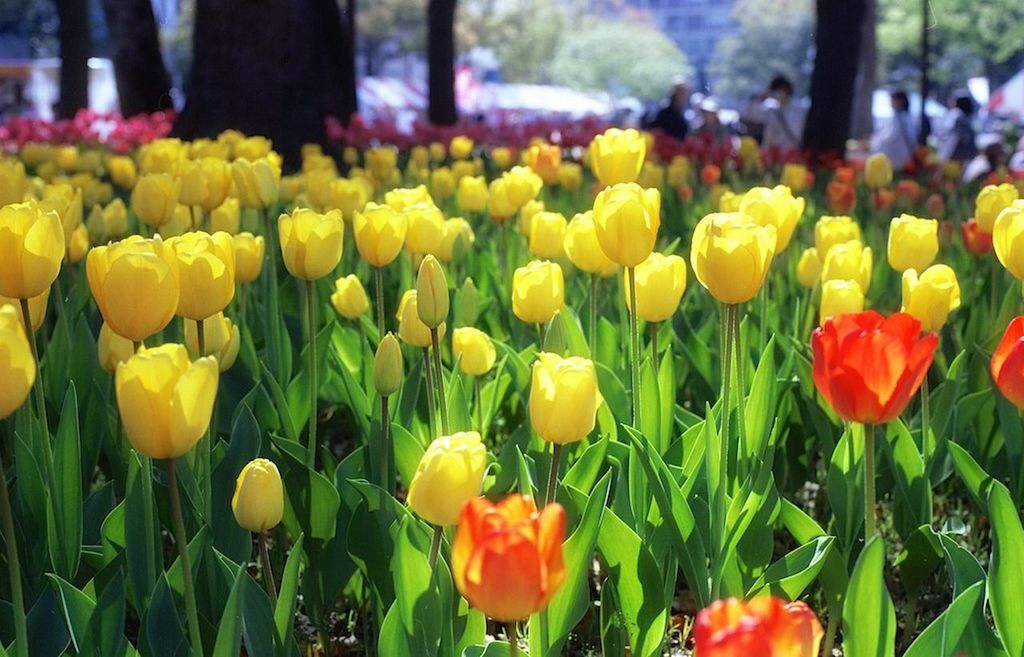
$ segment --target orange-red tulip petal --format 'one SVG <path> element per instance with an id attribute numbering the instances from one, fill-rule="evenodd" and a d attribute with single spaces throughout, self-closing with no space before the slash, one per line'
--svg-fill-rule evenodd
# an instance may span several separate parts
<path id="1" fill-rule="evenodd" d="M 1019 316 L 1010 322 L 998 346 L 994 352 L 991 361 L 991 374 L 999 390 L 1007 399 L 1020 408 L 1024 408 L 1024 316 Z"/>
<path id="2" fill-rule="evenodd" d="M 716 601 L 698 614 L 694 628 L 696 657 L 816 657 L 823 632 L 820 623 L 811 609 L 803 602 L 787 603 L 776 598 L 764 596 L 747 601 L 731 598 Z"/>

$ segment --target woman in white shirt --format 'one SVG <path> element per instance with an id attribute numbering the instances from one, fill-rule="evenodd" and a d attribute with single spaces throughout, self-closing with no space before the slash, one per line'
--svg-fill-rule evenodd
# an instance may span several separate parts
<path id="1" fill-rule="evenodd" d="M 900 90 L 896 90 L 891 93 L 890 97 L 893 113 L 892 119 L 875 132 L 871 141 L 871 152 L 876 153 L 882 153 L 886 155 L 892 164 L 894 170 L 903 170 L 912 157 L 917 141 L 917 131 L 914 120 L 909 111 L 909 102 L 906 93 Z"/>

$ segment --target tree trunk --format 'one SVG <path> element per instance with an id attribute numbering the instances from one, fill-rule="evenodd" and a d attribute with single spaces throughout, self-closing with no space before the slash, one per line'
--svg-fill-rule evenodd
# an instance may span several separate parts
<path id="1" fill-rule="evenodd" d="M 343 110 L 340 117 L 343 125 L 348 125 L 352 115 L 358 113 L 356 61 L 355 57 L 357 32 L 356 21 L 356 0 L 346 0 L 345 19 L 343 29 L 348 33 L 340 41 L 342 64 L 344 71 L 341 82 L 341 98 Z"/>
<path id="2" fill-rule="evenodd" d="M 88 6 L 88 0 L 57 0 L 59 22 L 58 33 L 61 59 L 60 78 L 60 96 L 56 110 L 59 118 L 72 118 L 78 110 L 88 107 L 88 63 L 91 47 Z"/>
<path id="3" fill-rule="evenodd" d="M 428 7 L 428 37 L 429 97 L 428 118 L 431 123 L 438 125 L 454 125 L 457 120 L 457 113 L 454 84 L 454 20 L 456 0 L 430 0 Z"/>
<path id="4" fill-rule="evenodd" d="M 177 135 L 188 138 L 215 135 L 227 128 L 235 128 L 249 134 L 268 136 L 291 168 L 298 165 L 301 146 L 308 142 L 325 143 L 325 116 L 342 116 L 345 112 L 342 89 L 350 83 L 351 69 L 344 67 L 341 54 L 347 36 L 335 0 L 197 0 L 194 33 L 194 62 L 185 107 L 175 127 Z"/>
<path id="5" fill-rule="evenodd" d="M 859 69 L 856 83 L 851 135 L 854 139 L 864 139 L 870 137 L 874 129 L 873 116 L 873 99 L 877 81 L 878 53 L 876 31 L 878 15 L 877 0 L 865 0 L 866 7 L 861 39 Z"/>
<path id="6" fill-rule="evenodd" d="M 107 23 L 111 52 L 122 115 L 127 117 L 142 113 L 150 113 L 171 108 L 170 79 L 161 55 L 157 28 L 151 0 L 102 0 Z"/>
<path id="7" fill-rule="evenodd" d="M 921 0 L 922 5 L 921 52 L 921 69 L 920 86 L 921 104 L 919 122 L 918 141 L 920 145 L 926 145 L 930 132 L 930 122 L 927 116 L 927 102 L 930 91 L 930 47 L 929 24 L 930 15 L 929 0 Z"/>
<path id="8" fill-rule="evenodd" d="M 843 156 L 850 129 L 855 81 L 857 75 L 860 38 L 866 10 L 866 0 L 817 0 L 817 26 L 815 34 L 816 54 L 810 89 L 811 103 L 803 138 L 804 147 L 820 155 Z"/>

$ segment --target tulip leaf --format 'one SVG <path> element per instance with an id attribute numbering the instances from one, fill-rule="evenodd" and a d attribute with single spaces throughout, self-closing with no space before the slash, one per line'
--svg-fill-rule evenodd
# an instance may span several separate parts
<path id="1" fill-rule="evenodd" d="M 178 611 L 167 575 L 161 574 L 154 589 L 148 609 L 146 608 L 141 620 L 143 629 L 140 639 L 140 653 L 157 657 L 191 657 L 192 653 L 184 627 L 184 620 Z"/>
<path id="2" fill-rule="evenodd" d="M 585 493 L 589 493 L 593 487 L 604 466 L 609 443 L 609 439 L 606 435 L 587 446 L 568 470 L 562 480 L 564 486 L 570 486 Z"/>
<path id="3" fill-rule="evenodd" d="M 288 403 L 284 393 L 278 381 L 263 361 L 260 361 L 260 365 L 263 375 L 263 379 L 268 389 L 280 422 L 285 437 L 289 440 L 296 443 L 298 442 L 298 432 L 292 419 Z"/>
<path id="4" fill-rule="evenodd" d="M 819 573 L 819 578 L 829 606 L 837 615 L 841 615 L 841 604 L 847 588 L 848 582 L 847 566 L 841 552 L 834 546 L 827 553 L 823 567 Z M 794 538 L 799 542 L 805 543 L 826 536 L 825 532 L 808 514 L 784 498 L 781 501 L 780 518 L 782 523 Z"/>
<path id="5" fill-rule="evenodd" d="M 449 428 L 451 433 L 472 430 L 474 426 L 470 402 L 463 384 L 462 377 L 456 375 L 448 378 L 446 391 Z"/>
<path id="6" fill-rule="evenodd" d="M 159 531 L 152 475 L 152 461 L 131 451 L 129 460 L 125 500 L 121 506 L 121 517 L 131 517 L 131 522 L 122 522 L 127 577 L 136 614 L 142 615 L 150 604 L 149 598 L 157 581 L 160 562 L 157 551 Z M 116 512 L 116 508 L 104 523 L 104 531 Z"/>
<path id="7" fill-rule="evenodd" d="M 848 550 L 856 543 L 864 523 L 864 497 L 862 467 L 862 460 L 864 443 L 862 429 L 858 424 L 848 428 L 836 445 L 830 461 L 826 485 L 830 505 L 835 521 L 835 532 L 841 547 Z"/>
<path id="8" fill-rule="evenodd" d="M 49 574 L 48 578 L 57 596 L 64 621 L 66 625 L 71 638 L 71 642 L 77 654 L 96 654 L 96 647 L 88 641 L 90 621 L 96 607 L 96 602 L 88 595 L 57 575 Z"/>
<path id="9" fill-rule="evenodd" d="M 853 571 L 843 610 L 843 625 L 849 630 L 844 633 L 843 648 L 844 657 L 895 657 L 896 618 L 892 600 L 886 588 L 884 573 L 885 559 L 885 545 L 882 538 L 876 535 L 869 540 L 858 559 Z"/>
<path id="10" fill-rule="evenodd" d="M 240 599 L 243 581 L 248 576 L 243 568 L 239 568 L 223 611 L 217 633 L 212 657 L 234 657 L 238 655 L 241 647 L 242 635 L 242 615 L 240 611 Z"/>
<path id="11" fill-rule="evenodd" d="M 947 444 L 955 468 L 974 501 L 983 512 L 987 511 L 989 492 L 993 479 L 962 446 L 951 442 Z"/>
<path id="12" fill-rule="evenodd" d="M 777 382 L 778 374 L 774 358 L 775 338 L 771 337 L 761 356 L 750 387 L 750 394 L 745 407 L 745 414 L 747 429 L 746 458 L 753 463 L 763 461 L 769 442 L 778 401 Z"/>
<path id="13" fill-rule="evenodd" d="M 399 477 L 407 489 L 411 485 L 412 479 L 425 452 L 424 448 L 414 436 L 399 423 L 391 423 L 392 454 Z"/>
<path id="14" fill-rule="evenodd" d="M 237 477 L 246 464 L 260 455 L 262 444 L 260 429 L 251 411 L 246 405 L 238 410 L 231 432 L 231 438 L 224 456 L 214 468 L 212 476 L 212 497 L 211 510 L 214 518 L 230 518 L 232 513 L 231 504 Z M 249 558 L 252 548 L 250 533 L 234 522 L 212 522 L 213 543 L 215 548 L 236 563 L 241 563 Z"/>
<path id="15" fill-rule="evenodd" d="M 645 435 L 652 437 L 655 449 L 661 454 L 668 449 L 668 441 L 662 442 L 661 435 L 661 420 L 660 413 L 662 404 L 657 375 L 649 359 L 644 358 L 640 368 L 640 389 L 641 395 L 640 418 L 641 426 Z"/>
<path id="16" fill-rule="evenodd" d="M 1024 572 L 1024 530 L 1017 507 L 1005 486 L 997 482 L 990 489 L 988 500 L 989 514 L 992 525 L 992 555 L 989 570 L 989 601 L 996 627 L 1006 651 L 1012 656 L 1024 655 L 1024 597 L 1021 593 L 1021 577 Z"/>
<path id="17" fill-rule="evenodd" d="M 75 386 L 71 382 L 67 390 L 54 443 L 53 458 L 54 479 L 50 497 L 51 507 L 48 514 L 48 541 L 51 559 L 56 575 L 71 581 L 79 567 L 82 537 L 82 478 L 77 396 Z"/>
<path id="18" fill-rule="evenodd" d="M 484 646 L 469 646 L 462 652 L 462 657 L 510 657 L 512 653 L 508 641 L 493 641 Z M 517 653 L 517 657 L 529 657 L 529 654 L 524 651 L 520 648 Z"/>
<path id="19" fill-rule="evenodd" d="M 946 534 L 938 534 L 939 540 L 945 557 L 950 580 L 953 584 L 953 598 L 960 596 L 973 585 L 986 582 L 986 575 L 976 558 L 965 549 L 953 538 Z M 983 599 L 977 602 L 971 610 L 966 630 L 960 646 L 966 655 L 993 655 L 993 657 L 1006 657 L 1006 653 L 987 621 Z"/>
<path id="20" fill-rule="evenodd" d="M 631 420 L 631 407 L 623 384 L 618 374 L 598 361 L 595 365 L 599 389 L 606 405 L 617 422 L 629 424 Z"/>
<path id="21" fill-rule="evenodd" d="M 300 534 L 291 549 L 282 575 L 277 604 L 273 614 L 275 633 L 276 654 L 280 657 L 289 657 L 292 653 L 293 636 L 292 631 L 295 615 L 299 582 L 299 569 L 301 561 L 304 539 L 304 535 Z"/>
<path id="22" fill-rule="evenodd" d="M 827 561 L 833 547 L 834 537 L 818 537 L 790 552 L 767 568 L 750 588 L 746 597 L 751 598 L 765 592 L 791 601 L 798 599 L 816 577 Z"/>
<path id="23" fill-rule="evenodd" d="M 70 643 L 70 636 L 64 623 L 54 622 L 61 614 L 60 605 L 53 587 L 45 587 L 27 613 L 28 645 L 28 654 L 32 657 L 54 657 L 63 656 Z"/>
<path id="24" fill-rule="evenodd" d="M 659 424 L 657 428 L 658 446 L 659 452 L 664 455 L 672 441 L 675 416 L 677 385 L 675 373 L 675 362 L 671 340 L 669 340 L 657 372 L 657 385 L 659 400 Z M 654 433 L 654 426 L 650 433 Z M 668 332 L 671 338 L 671 331 Z"/>
<path id="25" fill-rule="evenodd" d="M 885 453 L 888 457 L 892 465 L 899 494 L 894 496 L 894 522 L 900 534 L 905 540 L 922 525 L 929 523 L 932 517 L 932 502 L 930 481 L 926 475 L 924 462 L 908 429 L 901 420 L 897 419 L 888 425 L 888 438 L 882 441 Z"/>
<path id="26" fill-rule="evenodd" d="M 615 589 L 606 578 L 601 587 L 600 610 L 601 638 L 601 654 L 605 657 L 626 657 L 626 637 L 622 613 L 615 598 Z"/>
<path id="27" fill-rule="evenodd" d="M 948 608 L 941 613 L 914 641 L 904 654 L 904 657 L 950 657 L 958 647 L 966 629 L 974 609 L 982 598 L 985 589 L 983 582 L 977 582 L 955 598 Z"/>
<path id="28" fill-rule="evenodd" d="M 436 655 L 440 644 L 442 620 L 440 595 L 432 580 L 433 569 L 428 562 L 430 538 L 424 524 L 411 516 L 406 516 L 398 526 L 394 552 L 391 560 L 399 619 L 406 633 L 411 654 L 427 656 Z"/>
<path id="29" fill-rule="evenodd" d="M 295 449 L 288 449 L 288 442 L 278 438 L 274 443 L 282 457 L 278 465 L 281 471 L 285 494 L 285 505 L 284 522 L 292 536 L 303 532 L 308 538 L 326 541 L 333 537 L 336 524 L 336 517 L 340 504 L 339 493 L 330 480 L 320 473 L 309 468 L 303 460 L 304 454 L 300 455 Z"/>

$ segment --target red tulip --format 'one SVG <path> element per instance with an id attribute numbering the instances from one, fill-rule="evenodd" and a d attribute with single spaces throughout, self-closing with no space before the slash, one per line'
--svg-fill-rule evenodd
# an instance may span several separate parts
<path id="1" fill-rule="evenodd" d="M 837 215 L 847 215 L 852 211 L 856 204 L 856 191 L 852 184 L 837 180 L 830 181 L 826 187 L 826 201 L 828 209 Z"/>
<path id="2" fill-rule="evenodd" d="M 1020 408 L 1024 408 L 1024 316 L 1019 316 L 1010 322 L 998 346 L 994 352 L 991 361 L 991 374 L 999 390 L 1007 399 Z"/>
<path id="3" fill-rule="evenodd" d="M 719 183 L 721 176 L 721 170 L 718 166 L 711 164 L 707 164 L 701 169 L 700 178 L 703 184 L 709 187 Z"/>
<path id="4" fill-rule="evenodd" d="M 859 313 L 838 315 L 830 319 L 812 335 L 813 377 L 818 390 L 839 416 L 848 421 L 877 424 L 889 422 L 900 414 L 921 384 L 931 363 L 938 338 L 933 332 L 921 338 L 920 321 L 906 313 L 897 313 L 885 318 L 873 310 Z"/>
<path id="5" fill-rule="evenodd" d="M 745 601 L 732 598 L 716 601 L 699 613 L 694 627 L 696 657 L 816 657 L 823 632 L 820 623 L 812 610 L 802 602 L 786 603 L 776 598 L 764 596 Z"/>
<path id="6" fill-rule="evenodd" d="M 972 218 L 961 224 L 961 229 L 962 239 L 966 250 L 971 254 L 975 256 L 981 256 L 987 254 L 992 250 L 993 240 L 992 235 L 981 230 L 980 225 Z"/>

